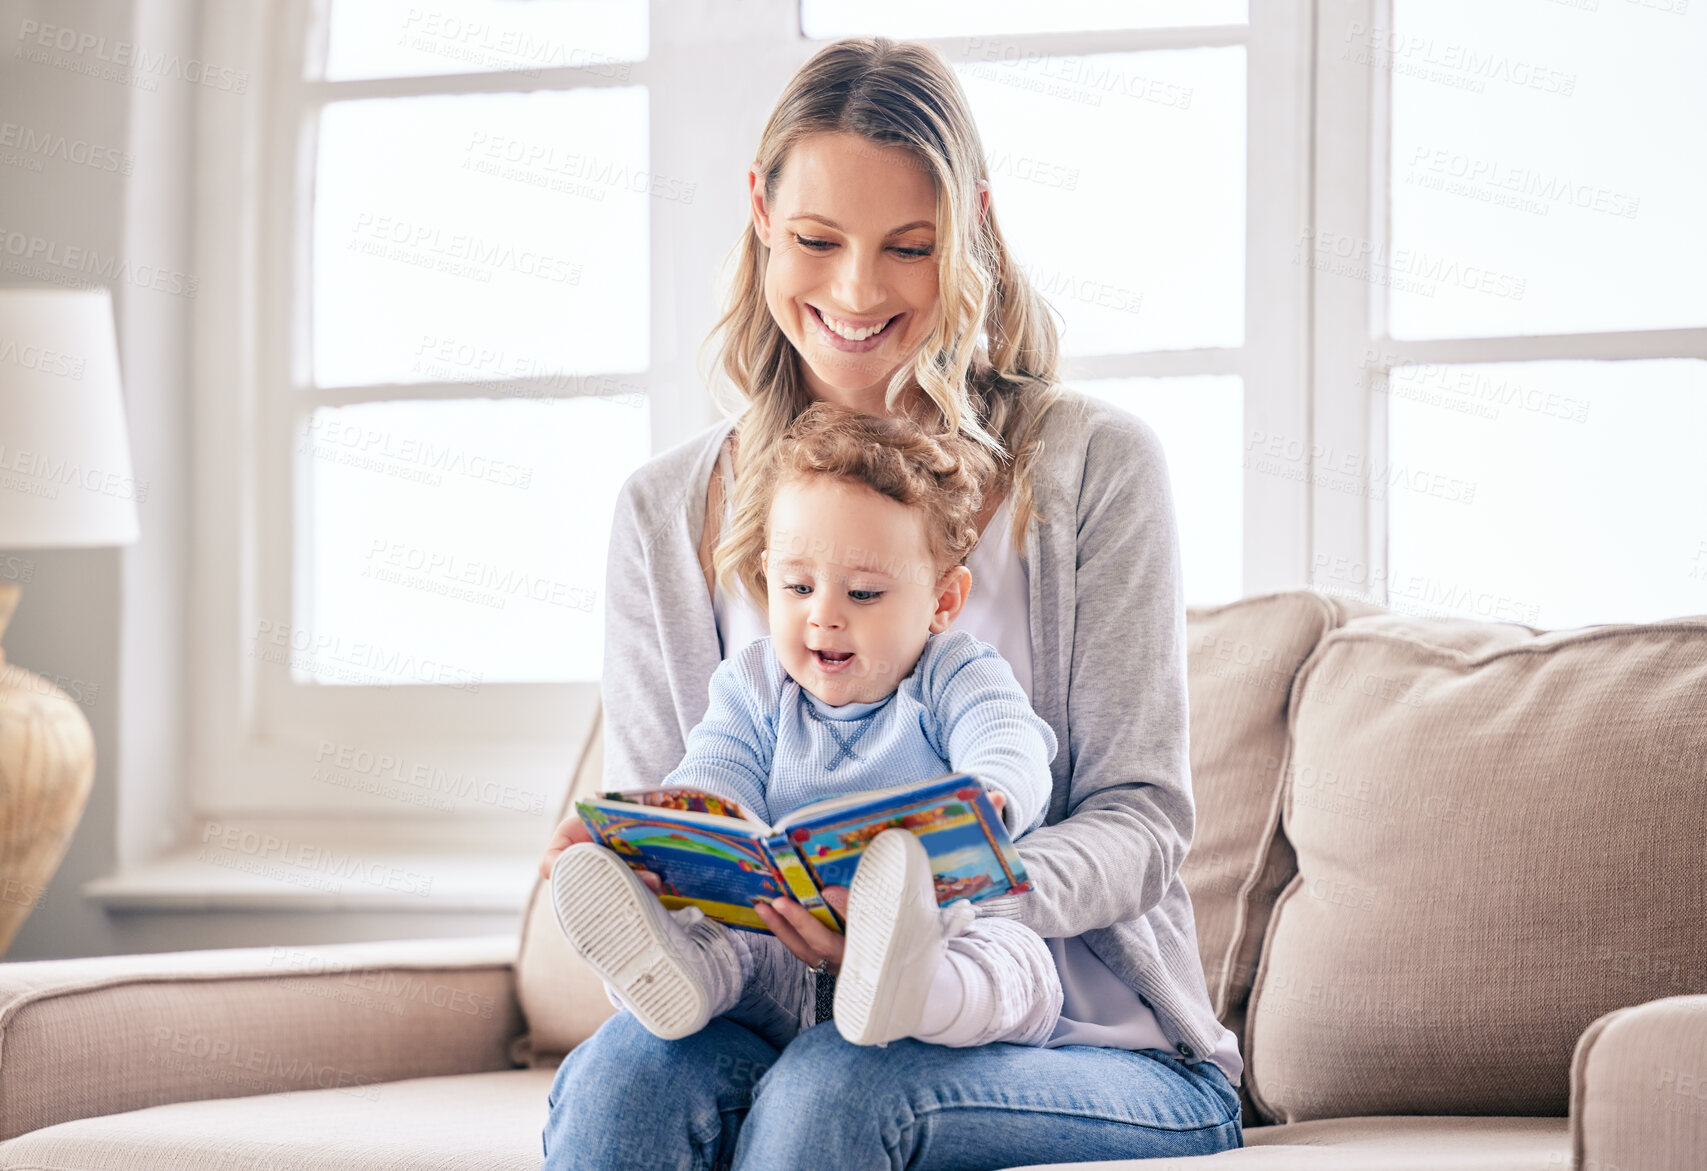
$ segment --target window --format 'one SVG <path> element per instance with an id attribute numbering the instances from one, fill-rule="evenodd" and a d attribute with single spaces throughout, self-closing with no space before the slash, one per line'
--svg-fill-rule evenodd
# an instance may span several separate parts
<path id="1" fill-rule="evenodd" d="M 1179 514 L 1188 603 L 1209 604 L 1306 583 L 1410 610 L 1563 625 L 1707 611 L 1707 295 L 1691 276 L 1707 258 L 1707 146 L 1699 136 L 1707 26 L 1668 4 L 1537 4 L 1513 16 L 1460 0 L 1197 0 L 1128 4 L 762 2 L 652 10 L 646 0 L 300 0 L 275 24 L 241 6 L 208 6 L 208 52 L 265 80 L 246 103 L 202 95 L 201 248 L 230 262 L 209 267 L 198 302 L 198 473 L 215 488 L 198 498 L 197 810 L 231 816 L 368 820 L 415 840 L 468 840 L 530 851 L 547 828 L 597 700 L 610 505 L 628 471 L 709 425 L 707 337 L 746 207 L 744 174 L 771 100 L 799 64 L 833 37 L 870 32 L 930 39 L 956 67 L 984 137 L 996 208 L 1020 263 L 1060 317 L 1066 381 L 1148 420 L 1166 449 Z"/>
<path id="2" fill-rule="evenodd" d="M 1707 143 L 1698 132 L 1707 94 L 1698 63 L 1707 52 L 1707 26 L 1676 4 L 1541 4 L 1510 10 L 1462 1 L 1328 4 L 1319 28 L 1321 102 L 1318 218 L 1298 250 L 1318 279 L 1318 362 L 1314 582 L 1325 589 L 1369 597 L 1400 611 L 1495 618 L 1550 628 L 1707 612 L 1707 396 L 1707 293 L 1691 275 L 1707 260 Z"/>
<path id="3" fill-rule="evenodd" d="M 604 561 L 614 494 L 630 470 L 712 422 L 702 343 L 718 315 L 717 285 L 745 214 L 744 173 L 769 103 L 793 70 L 823 43 L 884 17 L 869 7 L 807 0 L 783 23 L 773 2 L 651 20 L 645 0 L 301 1 L 281 26 L 223 7 L 207 13 L 209 43 L 272 79 L 249 106 L 210 106 L 206 247 L 246 259 L 214 275 L 205 305 L 204 469 L 233 490 L 207 502 L 201 580 L 212 609 L 203 647 L 195 806 L 209 814 L 360 819 L 402 826 L 403 841 L 450 836 L 532 848 L 556 806 L 599 692 Z M 1061 317 L 1067 380 L 1144 416 L 1163 438 L 1179 501 L 1189 600 L 1212 603 L 1301 580 L 1308 498 L 1301 482 L 1254 493 L 1239 468 L 1248 430 L 1302 430 L 1307 418 L 1302 314 L 1308 276 L 1276 248 L 1306 215 L 1307 20 L 1302 0 L 1248 9 L 1238 0 L 1184 0 L 1143 10 L 1110 4 L 908 6 L 883 32 L 930 38 L 956 66 L 983 133 L 998 211 L 1022 265 Z M 751 85 L 729 84 L 729 56 L 756 63 Z"/>

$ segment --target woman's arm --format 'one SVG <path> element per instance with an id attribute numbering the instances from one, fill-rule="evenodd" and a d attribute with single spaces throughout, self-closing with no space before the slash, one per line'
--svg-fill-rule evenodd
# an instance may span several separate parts
<path id="1" fill-rule="evenodd" d="M 984 901 L 988 912 L 1019 920 L 1046 937 L 1067 937 L 1141 917 L 1162 900 L 1191 842 L 1195 817 L 1190 781 L 1183 583 L 1172 492 L 1160 443 L 1151 427 L 1127 413 L 1104 413 L 1089 438 L 1075 521 L 1078 533 L 1074 620 L 1067 699 L 1069 794 L 1061 819 L 1037 829 L 1016 844 L 1034 888 L 1030 893 Z"/>
<path id="2" fill-rule="evenodd" d="M 681 762 L 685 749 L 685 738 L 665 671 L 661 631 L 670 625 L 669 617 L 660 612 L 652 552 L 657 535 L 643 531 L 635 499 L 637 471 L 620 487 L 615 506 L 606 567 L 603 656 L 600 688 L 604 713 L 603 746 L 604 789 L 638 788 L 655 785 Z"/>

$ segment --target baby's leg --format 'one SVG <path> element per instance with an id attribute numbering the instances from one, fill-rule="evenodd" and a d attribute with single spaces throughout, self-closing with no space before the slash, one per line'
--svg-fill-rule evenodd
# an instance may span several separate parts
<path id="1" fill-rule="evenodd" d="M 661 1039 L 677 1039 L 692 1034 L 739 1002 L 742 980 L 741 954 L 726 927 L 707 918 L 694 906 L 669 912 L 619 856 L 592 842 L 572 844 L 552 867 L 551 899 L 559 923 L 571 947 L 606 984 L 607 995 Z"/>
<path id="2" fill-rule="evenodd" d="M 912 1033 L 917 1039 L 947 1046 L 968 1047 L 1000 1042 L 1038 1046 L 1049 1040 L 1063 1005 L 1063 990 L 1053 957 L 1043 939 L 1017 922 L 993 916 L 980 916 L 961 934 L 947 939 L 944 959 L 934 976 L 917 1032 Z"/>
<path id="3" fill-rule="evenodd" d="M 723 1015 L 747 1028 L 780 1050 L 799 1033 L 816 1024 L 815 1001 L 816 981 L 811 970 L 773 935 L 733 930 L 729 933 L 741 958 L 742 984 L 740 1000 Z"/>
<path id="4" fill-rule="evenodd" d="M 1063 1002 L 1059 976 L 1046 943 L 1031 930 L 998 915 L 980 916 L 972 903 L 959 899 L 939 908 L 928 853 L 913 833 L 893 828 L 875 837 L 862 856 L 849 889 L 846 951 L 836 987 L 835 1020 L 843 1038 L 857 1045 L 883 1044 L 905 1036 L 960 1048 L 1000 1041 L 1042 1046 L 1052 1032 Z"/>

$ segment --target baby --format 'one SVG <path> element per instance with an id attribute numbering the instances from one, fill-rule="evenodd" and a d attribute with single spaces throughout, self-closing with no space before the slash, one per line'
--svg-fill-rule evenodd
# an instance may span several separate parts
<path id="1" fill-rule="evenodd" d="M 689 786 L 732 799 L 768 823 L 816 799 L 964 771 L 981 778 L 1015 839 L 1041 823 L 1051 791 L 1057 741 L 993 646 L 950 628 L 969 595 L 972 575 L 963 563 L 979 538 L 974 521 L 995 460 L 969 439 L 929 434 L 913 420 L 863 416 L 833 404 L 815 403 L 798 417 L 757 474 L 768 506 L 767 547 L 739 573 L 752 595 L 768 599 L 770 633 L 722 662 L 711 677 L 708 711 L 687 738 L 684 760 L 659 784 Z M 938 907 L 928 855 L 911 831 L 892 829 L 879 834 L 861 857 L 848 893 L 844 958 L 835 988 L 833 1017 L 842 1036 L 854 1044 L 882 1044 L 905 1037 L 956 1047 L 1003 1041 L 1042 1046 L 1054 1028 L 1063 1000 L 1058 974 L 1044 940 L 1013 920 L 979 914 L 966 899 Z M 670 912 L 617 854 L 583 839 L 565 849 L 551 870 L 553 904 L 569 943 L 603 979 L 611 999 L 661 1039 L 687 1036 L 722 1014 L 781 1044 L 815 1022 L 813 972 L 770 935 L 731 930 L 689 906 Z"/>

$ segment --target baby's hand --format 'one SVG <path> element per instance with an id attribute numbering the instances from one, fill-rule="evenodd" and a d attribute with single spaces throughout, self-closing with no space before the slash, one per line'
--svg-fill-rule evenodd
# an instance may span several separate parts
<path id="1" fill-rule="evenodd" d="M 590 833 L 578 816 L 571 816 L 563 821 L 557 828 L 542 858 L 539 870 L 542 878 L 549 880 L 552 868 L 558 857 L 571 845 L 592 840 Z M 644 884 L 656 894 L 661 891 L 661 882 L 655 873 L 644 870 L 634 871 Z"/>
<path id="2" fill-rule="evenodd" d="M 998 792 L 991 793 L 991 800 L 998 815 L 1002 814 L 1005 804 L 1005 795 Z"/>

